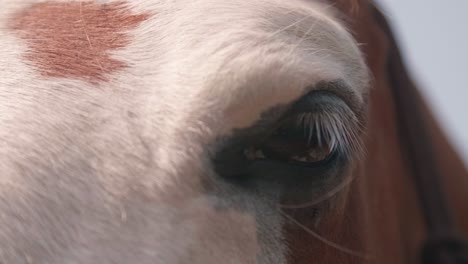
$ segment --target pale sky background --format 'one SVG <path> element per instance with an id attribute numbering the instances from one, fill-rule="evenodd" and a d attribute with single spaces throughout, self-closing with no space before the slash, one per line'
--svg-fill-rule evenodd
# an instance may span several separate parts
<path id="1" fill-rule="evenodd" d="M 426 99 L 432 106 L 437 118 L 442 125 L 454 146 L 467 165 L 468 163 L 468 17 L 467 13 L 468 7 L 468 0 L 377 0 L 385 13 L 391 21 L 408 65 L 416 82 L 420 84 L 423 93 Z"/>

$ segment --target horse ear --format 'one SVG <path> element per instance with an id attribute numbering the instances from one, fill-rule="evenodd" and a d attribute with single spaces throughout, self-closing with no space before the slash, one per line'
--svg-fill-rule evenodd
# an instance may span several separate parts
<path id="1" fill-rule="evenodd" d="M 412 177 L 420 199 L 428 229 L 429 239 L 440 239 L 440 235 L 450 235 L 457 234 L 459 226 L 463 231 L 466 238 L 468 234 L 468 208 L 465 203 L 468 199 L 468 173 L 463 162 L 454 150 L 440 126 L 436 121 L 428 106 L 405 66 L 398 46 L 393 33 L 384 15 L 373 4 L 372 8 L 376 22 L 386 35 L 389 42 L 386 68 L 397 113 L 397 122 L 402 150 L 403 158 L 408 162 L 407 166 L 412 169 Z M 426 250 L 423 257 L 432 259 L 436 253 Z M 431 245 L 427 243 L 426 247 Z"/>

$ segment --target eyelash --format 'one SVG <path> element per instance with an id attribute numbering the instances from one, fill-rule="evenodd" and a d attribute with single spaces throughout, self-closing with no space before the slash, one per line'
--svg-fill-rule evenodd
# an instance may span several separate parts
<path id="1" fill-rule="evenodd" d="M 295 117 L 295 126 L 304 128 L 304 132 L 310 141 L 315 134 L 318 144 L 329 144 L 331 152 L 338 151 L 346 156 L 350 157 L 354 155 L 360 155 L 363 151 L 363 147 L 358 135 L 363 132 L 357 118 L 351 111 L 331 111 L 325 110 L 318 113 L 301 113 Z"/>
<path id="2" fill-rule="evenodd" d="M 347 159 L 361 158 L 364 149 L 361 141 L 362 135 L 362 125 L 356 115 L 345 102 L 334 95 L 327 92 L 317 91 L 304 97 L 296 103 L 294 107 L 273 127 L 271 127 L 268 133 L 264 134 L 264 140 L 269 143 L 269 138 L 273 139 L 278 136 L 286 140 L 292 135 L 303 137 L 305 149 L 308 149 L 310 154 L 319 153 L 324 154 L 323 150 L 328 150 L 329 157 L 339 155 Z M 252 160 L 265 158 L 261 148 L 263 143 L 260 142 L 259 148 L 246 149 L 245 156 Z M 268 144 L 266 146 L 268 150 Z"/>

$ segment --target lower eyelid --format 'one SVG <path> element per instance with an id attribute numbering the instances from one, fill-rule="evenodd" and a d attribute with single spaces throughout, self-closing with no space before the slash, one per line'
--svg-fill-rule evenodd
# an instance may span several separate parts
<path id="1" fill-rule="evenodd" d="M 270 160 L 260 160 L 249 163 L 246 168 L 244 176 L 242 178 L 242 185 L 247 188 L 255 189 L 259 193 L 264 196 L 274 196 L 280 193 L 282 204 L 300 204 L 312 200 L 320 200 L 343 182 L 347 174 L 345 172 L 348 166 L 348 161 L 346 157 L 340 154 L 336 154 L 336 157 L 325 164 L 313 167 L 309 167 L 296 164 L 272 161 Z"/>

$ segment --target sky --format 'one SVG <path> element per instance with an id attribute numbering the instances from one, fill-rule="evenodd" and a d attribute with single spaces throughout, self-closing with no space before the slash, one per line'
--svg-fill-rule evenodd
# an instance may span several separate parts
<path id="1" fill-rule="evenodd" d="M 419 85 L 424 96 L 431 106 L 436 116 L 453 145 L 468 166 L 468 81 L 464 78 L 468 78 L 468 17 L 466 13 L 468 6 L 468 0 L 376 0 L 390 20 L 393 26 L 404 54 L 405 59 L 415 80 Z"/>

